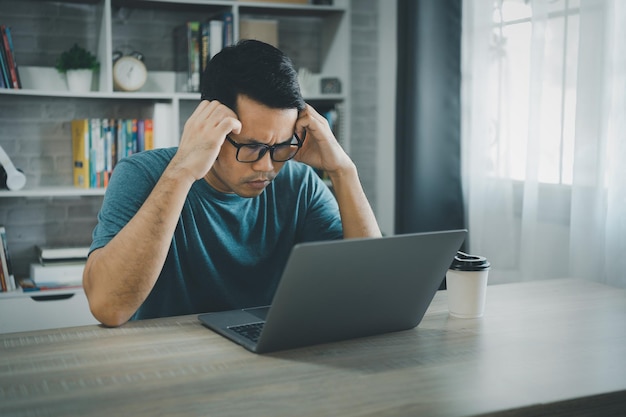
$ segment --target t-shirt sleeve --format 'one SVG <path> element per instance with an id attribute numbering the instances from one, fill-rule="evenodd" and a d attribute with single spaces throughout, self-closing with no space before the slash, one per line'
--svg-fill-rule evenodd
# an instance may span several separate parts
<path id="1" fill-rule="evenodd" d="M 334 240 L 343 238 L 343 230 L 338 205 L 335 197 L 329 188 L 313 170 L 309 169 L 306 176 L 306 180 L 307 186 L 310 191 L 306 193 L 308 200 L 307 208 L 302 228 L 302 233 L 299 240 L 303 242 L 325 240 Z"/>
<path id="2" fill-rule="evenodd" d="M 107 244 L 130 220 L 137 212 L 156 184 L 157 177 L 131 158 L 127 158 L 120 161 L 116 166 L 107 188 L 101 209 L 98 214 L 98 222 L 92 234 L 92 241 L 90 252 Z"/>

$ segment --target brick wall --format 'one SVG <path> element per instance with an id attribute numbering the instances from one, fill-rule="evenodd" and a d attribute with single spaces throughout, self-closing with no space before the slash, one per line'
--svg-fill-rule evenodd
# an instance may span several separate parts
<path id="1" fill-rule="evenodd" d="M 378 22 L 377 13 L 379 0 L 351 0 L 351 7 L 351 81 L 352 85 L 351 98 L 351 156 L 358 168 L 362 184 L 371 204 L 376 212 L 376 179 L 377 171 L 376 167 L 377 131 L 377 108 L 379 100 L 377 99 L 378 79 L 377 69 L 378 45 Z"/>

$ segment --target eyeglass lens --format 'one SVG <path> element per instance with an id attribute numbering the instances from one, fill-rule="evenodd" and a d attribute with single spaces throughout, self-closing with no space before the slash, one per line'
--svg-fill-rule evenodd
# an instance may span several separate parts
<path id="1" fill-rule="evenodd" d="M 238 161 L 243 162 L 254 162 L 262 158 L 269 149 L 271 159 L 276 162 L 283 162 L 293 158 L 299 150 L 299 145 L 295 136 L 290 143 L 279 144 L 272 147 L 262 144 L 250 144 L 240 145 L 237 156 Z"/>

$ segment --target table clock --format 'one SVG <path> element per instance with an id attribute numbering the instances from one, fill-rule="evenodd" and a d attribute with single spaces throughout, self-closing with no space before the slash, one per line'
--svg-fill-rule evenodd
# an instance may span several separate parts
<path id="1" fill-rule="evenodd" d="M 147 69 L 143 61 L 143 55 L 138 52 L 134 52 L 128 55 L 123 55 L 119 52 L 115 52 L 113 57 L 114 61 L 113 68 L 113 80 L 115 89 L 123 91 L 137 91 L 144 85 L 147 80 Z"/>

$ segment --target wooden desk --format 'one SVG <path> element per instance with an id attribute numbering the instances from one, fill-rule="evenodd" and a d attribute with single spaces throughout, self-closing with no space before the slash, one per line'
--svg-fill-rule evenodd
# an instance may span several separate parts
<path id="1" fill-rule="evenodd" d="M 456 416 L 490 413 L 501 415 L 580 415 L 581 410 L 593 409 L 601 415 L 625 415 L 626 403 L 626 290 L 586 282 L 558 280 L 489 286 L 486 313 L 482 319 L 456 319 L 448 316 L 445 291 L 438 292 L 423 322 L 415 329 L 398 333 L 259 356 L 244 350 L 200 325 L 195 315 L 131 323 L 115 329 L 87 326 L 0 335 L 0 416 L 68 416 L 72 415 L 135 416 Z"/>

